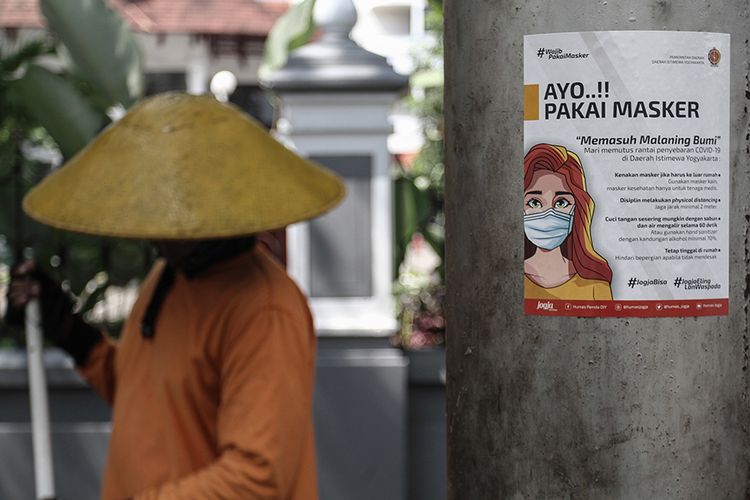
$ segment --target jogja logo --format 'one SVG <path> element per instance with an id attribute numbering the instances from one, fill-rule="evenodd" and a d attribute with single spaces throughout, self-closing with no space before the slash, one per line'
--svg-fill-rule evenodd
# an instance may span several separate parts
<path id="1" fill-rule="evenodd" d="M 553 303 L 548 301 L 538 301 L 536 310 L 540 310 L 550 312 L 556 312 L 556 309 Z"/>

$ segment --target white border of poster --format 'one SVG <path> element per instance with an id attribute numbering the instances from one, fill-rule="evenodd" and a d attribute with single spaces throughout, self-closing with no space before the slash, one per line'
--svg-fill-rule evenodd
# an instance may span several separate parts
<path id="1" fill-rule="evenodd" d="M 527 35 L 524 39 L 524 228 L 525 236 L 524 283 L 525 313 L 535 315 L 603 316 L 638 316 L 642 317 L 727 315 L 729 306 L 730 35 L 716 33 L 649 31 L 617 31 Z"/>

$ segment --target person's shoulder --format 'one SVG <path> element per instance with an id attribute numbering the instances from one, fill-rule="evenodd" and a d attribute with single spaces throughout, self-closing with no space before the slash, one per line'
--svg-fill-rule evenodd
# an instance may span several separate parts
<path id="1" fill-rule="evenodd" d="M 276 309 L 294 312 L 301 310 L 308 310 L 306 300 L 294 281 L 290 278 L 283 266 L 260 245 L 256 245 L 254 249 L 243 256 L 227 279 L 231 281 L 230 287 L 235 300 L 247 308 L 256 309 Z"/>
<path id="2" fill-rule="evenodd" d="M 314 330 L 312 316 L 306 298 L 289 276 L 283 266 L 262 247 L 257 246 L 237 263 L 237 270 L 231 275 L 232 286 L 227 291 L 223 309 L 227 327 L 227 338 L 230 343 L 241 338 L 251 343 L 267 339 L 267 334 L 274 332 L 274 336 L 278 341 L 287 346 L 296 345 L 305 346 L 306 353 L 314 343 Z"/>

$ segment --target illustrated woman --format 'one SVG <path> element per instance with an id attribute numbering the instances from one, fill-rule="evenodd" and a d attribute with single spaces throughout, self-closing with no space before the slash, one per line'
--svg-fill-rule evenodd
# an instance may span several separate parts
<path id="1" fill-rule="evenodd" d="M 524 281 L 525 299 L 603 300 L 612 300 L 611 283 L 612 271 L 606 260 L 594 250 L 591 235 L 591 225 L 594 208 L 594 203 L 586 188 L 584 171 L 578 156 L 564 147 L 546 144 L 537 144 L 530 149 L 524 158 L 524 222 L 525 242 Z"/>

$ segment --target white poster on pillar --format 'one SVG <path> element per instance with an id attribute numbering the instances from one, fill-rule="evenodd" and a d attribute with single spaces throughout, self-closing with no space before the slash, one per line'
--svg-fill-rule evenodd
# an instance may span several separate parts
<path id="1" fill-rule="evenodd" d="M 525 237 L 524 282 L 525 314 L 585 316 L 638 316 L 642 317 L 726 315 L 729 307 L 730 41 L 729 34 L 689 32 L 625 31 L 527 35 L 524 40 L 524 229 Z"/>

